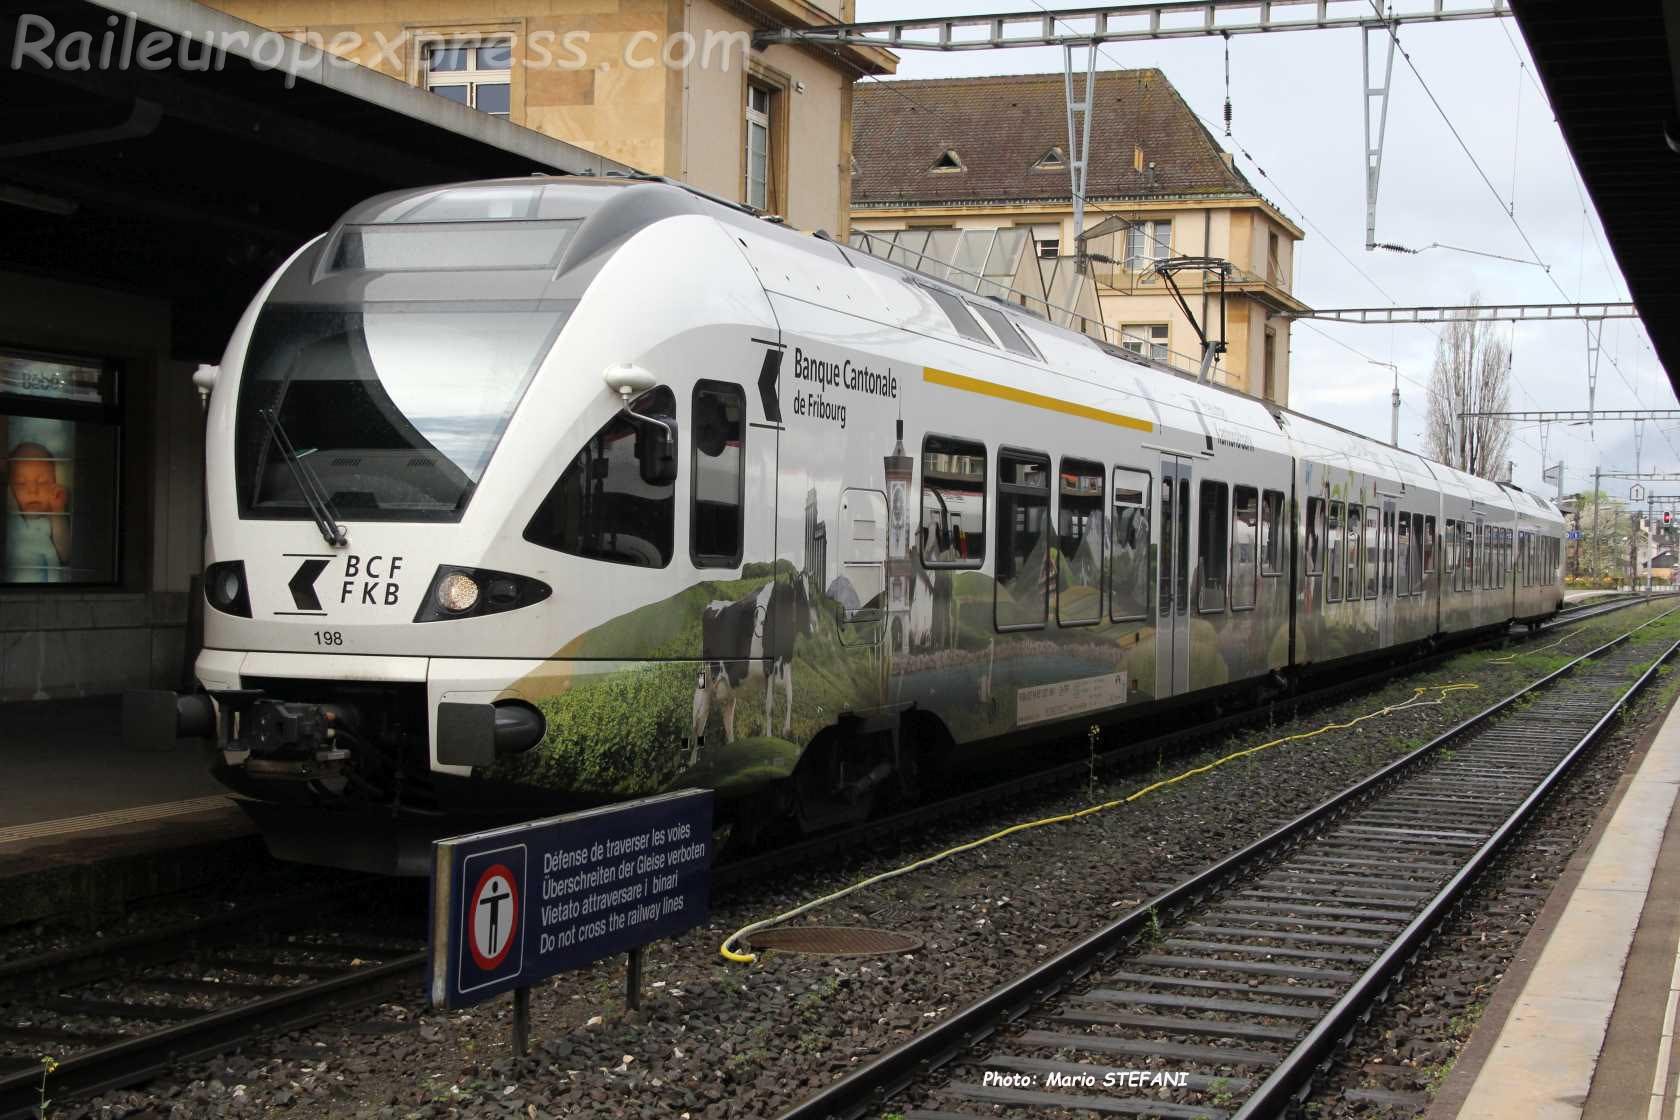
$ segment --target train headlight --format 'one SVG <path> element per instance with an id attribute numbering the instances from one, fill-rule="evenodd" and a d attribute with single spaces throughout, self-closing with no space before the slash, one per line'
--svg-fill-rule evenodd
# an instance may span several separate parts
<path id="1" fill-rule="evenodd" d="M 209 565 L 204 572 L 204 586 L 206 598 L 215 609 L 224 613 L 251 618 L 251 611 L 243 561 L 224 561 Z"/>
<path id="2" fill-rule="evenodd" d="M 456 571 L 448 574 L 437 585 L 435 595 L 438 606 L 450 614 L 461 614 L 471 610 L 477 605 L 480 593 L 478 583 L 466 572 Z"/>
<path id="3" fill-rule="evenodd" d="M 509 611 L 537 604 L 549 598 L 552 589 L 546 583 L 527 576 L 485 569 L 440 564 L 414 618 L 415 623 L 460 620 Z"/>

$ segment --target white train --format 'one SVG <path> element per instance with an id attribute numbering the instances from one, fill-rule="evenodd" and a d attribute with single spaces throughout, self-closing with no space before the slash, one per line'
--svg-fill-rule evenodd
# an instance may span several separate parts
<path id="1" fill-rule="evenodd" d="M 257 295 L 230 340 L 210 402 L 205 643 L 195 668 L 203 693 L 133 695 L 131 733 L 215 735 L 220 778 L 243 795 L 277 853 L 323 863 L 424 872 L 428 840 L 476 825 L 701 784 L 742 824 L 784 819 L 819 829 L 921 793 L 951 766 L 1243 689 L 1283 687 L 1305 669 L 1552 614 L 1560 606 L 1563 522 L 1554 504 L 1226 390 L 1196 384 L 1133 355 L 818 237 L 799 235 L 665 182 L 530 178 L 410 191 L 369 200 L 294 255 Z"/>

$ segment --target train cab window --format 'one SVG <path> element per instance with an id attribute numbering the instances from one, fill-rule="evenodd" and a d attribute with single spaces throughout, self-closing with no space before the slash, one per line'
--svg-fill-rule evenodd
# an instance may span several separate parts
<path id="1" fill-rule="evenodd" d="M 742 557 L 744 486 L 745 397 L 740 386 L 701 380 L 694 389 L 692 421 L 692 454 L 691 553 L 696 567 L 739 567 Z"/>
<path id="2" fill-rule="evenodd" d="M 1104 470 L 1101 464 L 1065 458 L 1061 461 L 1058 484 L 1058 556 L 1056 576 L 1057 620 L 1060 625 L 1093 624 L 1101 620 L 1104 523 Z"/>
<path id="3" fill-rule="evenodd" d="M 1259 495 L 1255 487 L 1234 486 L 1230 527 L 1231 539 L 1230 605 L 1233 610 L 1252 609 L 1255 604 L 1258 573 Z"/>
<path id="4" fill-rule="evenodd" d="M 1047 619 L 1051 536 L 1049 531 L 1050 463 L 1046 456 L 1000 450 L 997 486 L 997 543 L 994 618 L 998 630 L 1042 627 Z"/>
<path id="5" fill-rule="evenodd" d="M 981 568 L 985 555 L 985 495 L 987 456 L 984 444 L 931 435 L 924 438 L 922 456 L 921 520 L 918 531 L 918 544 L 924 566 L 931 568 Z"/>
<path id="6" fill-rule="evenodd" d="M 1111 620 L 1118 622 L 1143 620 L 1148 617 L 1150 585 L 1150 541 L 1151 535 L 1149 501 L 1153 483 L 1149 474 L 1117 467 L 1113 471 L 1110 568 L 1109 572 Z"/>
<path id="7" fill-rule="evenodd" d="M 1410 557 L 1411 553 L 1410 515 L 1403 511 L 1398 514 L 1397 543 L 1395 554 L 1396 570 L 1394 574 L 1394 589 L 1397 596 L 1404 597 L 1412 593 Z"/>
<path id="8" fill-rule="evenodd" d="M 666 430 L 620 411 L 596 432 L 569 463 L 524 530 L 523 538 L 534 544 L 573 555 L 627 565 L 660 568 L 669 564 L 673 549 L 675 500 L 675 449 Z M 640 398 L 635 405 L 640 416 L 667 420 L 675 431 L 675 399 L 670 390 L 661 387 Z"/>
<path id="9" fill-rule="evenodd" d="M 1261 510 L 1261 575 L 1276 576 L 1282 574 L 1283 540 L 1283 518 L 1284 496 L 1280 491 L 1267 490 L 1262 493 Z"/>
<path id="10" fill-rule="evenodd" d="M 1345 533 L 1346 599 L 1350 601 L 1360 599 L 1361 563 L 1360 549 L 1361 537 L 1362 507 L 1355 503 L 1348 503 L 1346 508 Z"/>
<path id="11" fill-rule="evenodd" d="M 1229 551 L 1228 534 L 1228 488 L 1225 483 L 1202 481 L 1199 493 L 1199 533 L 1197 567 L 1199 573 L 1197 606 L 1200 613 L 1215 613 L 1223 611 L 1226 605 L 1226 582 Z"/>
<path id="12" fill-rule="evenodd" d="M 1426 573 L 1434 573 L 1437 569 L 1436 551 L 1437 547 L 1436 518 L 1432 515 L 1425 515 L 1422 520 L 1422 542 L 1423 546 L 1422 557 L 1422 570 Z"/>
<path id="13" fill-rule="evenodd" d="M 919 285 L 937 304 L 957 333 L 966 340 L 992 345 L 991 339 L 969 311 L 963 300 L 952 294 L 931 285 Z"/>
<path id="14" fill-rule="evenodd" d="M 1343 539 L 1344 503 L 1339 500 L 1329 502 L 1326 537 L 1327 557 L 1326 601 L 1341 602 L 1344 570 L 1343 551 Z"/>
<path id="15" fill-rule="evenodd" d="M 1320 574 L 1322 570 L 1325 511 L 1325 500 L 1317 497 L 1310 497 L 1307 502 L 1304 552 L 1305 570 L 1308 575 Z"/>
<path id="16" fill-rule="evenodd" d="M 1365 598 L 1376 599 L 1378 591 L 1378 569 L 1379 547 L 1378 527 L 1379 523 L 1379 511 L 1376 506 L 1364 506 L 1365 526 L 1363 547 Z"/>

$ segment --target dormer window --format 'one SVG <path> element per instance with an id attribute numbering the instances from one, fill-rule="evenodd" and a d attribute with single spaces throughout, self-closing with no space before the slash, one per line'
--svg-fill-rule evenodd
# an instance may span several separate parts
<path id="1" fill-rule="evenodd" d="M 935 173 L 960 172 L 966 169 L 955 149 L 946 149 L 934 162 L 929 171 Z"/>
<path id="2" fill-rule="evenodd" d="M 1061 170 L 1065 168 L 1066 164 L 1063 150 L 1058 146 L 1052 146 L 1033 165 L 1033 170 Z"/>

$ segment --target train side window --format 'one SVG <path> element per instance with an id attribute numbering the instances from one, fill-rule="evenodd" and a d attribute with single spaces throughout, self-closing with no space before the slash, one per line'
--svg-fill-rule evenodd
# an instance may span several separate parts
<path id="1" fill-rule="evenodd" d="M 1304 553 L 1306 575 L 1316 575 L 1321 573 L 1323 561 L 1324 512 L 1325 500 L 1317 497 L 1308 497 L 1306 514 L 1307 518 Z"/>
<path id="2" fill-rule="evenodd" d="M 1200 486 L 1199 502 L 1198 581 L 1198 612 L 1215 613 L 1223 611 L 1226 605 L 1226 581 L 1229 552 L 1228 531 L 1228 508 L 1229 496 L 1227 483 L 1203 481 Z"/>
<path id="3" fill-rule="evenodd" d="M 1016 354 L 1042 360 L 1040 356 L 1032 344 L 1017 327 L 1007 314 L 998 309 L 973 301 L 968 301 L 968 307 L 980 316 L 991 329 L 993 333 L 1006 349 Z"/>
<path id="4" fill-rule="evenodd" d="M 1378 593 L 1379 525 L 1379 509 L 1371 504 L 1364 507 L 1365 521 L 1365 529 L 1363 546 L 1365 597 L 1369 599 L 1375 599 Z"/>
<path id="5" fill-rule="evenodd" d="M 968 310 L 963 300 L 948 292 L 930 285 L 921 285 L 923 291 L 927 293 L 942 310 L 954 329 L 963 338 L 989 346 L 993 345 L 992 340 Z"/>
<path id="6" fill-rule="evenodd" d="M 1149 473 L 1119 468 L 1113 470 L 1110 570 L 1110 598 L 1111 620 L 1117 622 L 1142 620 L 1148 617 L 1150 586 L 1150 542 L 1151 532 L 1149 503 L 1153 481 Z"/>
<path id="7" fill-rule="evenodd" d="M 924 566 L 931 568 L 979 568 L 984 563 L 986 542 L 985 523 L 986 448 L 982 443 L 931 435 L 924 438 L 922 453 L 921 521 L 917 535 Z"/>
<path id="8" fill-rule="evenodd" d="M 1395 589 L 1395 513 L 1391 510 L 1384 510 L 1382 514 L 1381 531 L 1382 595 L 1393 597 Z"/>
<path id="9" fill-rule="evenodd" d="M 673 554 L 675 500 L 674 452 L 664 431 L 646 421 L 633 419 L 621 411 L 608 420 L 570 461 L 523 531 L 524 539 L 539 546 L 582 557 L 633 566 L 664 568 Z M 675 399 L 670 390 L 661 386 L 637 400 L 638 413 L 667 420 L 675 431 Z"/>
<path id="10" fill-rule="evenodd" d="M 1422 557 L 1423 565 L 1422 570 L 1427 574 L 1431 574 L 1437 571 L 1437 555 L 1436 518 L 1432 515 L 1424 515 L 1422 522 L 1422 538 L 1423 548 Z"/>
<path id="11" fill-rule="evenodd" d="M 1442 541 L 1442 563 L 1444 572 L 1443 591 L 1457 591 L 1458 524 L 1456 519 L 1448 518 L 1444 520 L 1444 529 Z"/>
<path id="12" fill-rule="evenodd" d="M 1101 464 L 1064 457 L 1061 461 L 1058 484 L 1058 558 L 1056 578 L 1057 620 L 1060 625 L 1093 624 L 1101 620 L 1104 524 L 1104 471 Z"/>
<path id="13" fill-rule="evenodd" d="M 1424 516 L 1420 513 L 1414 513 L 1410 516 L 1412 520 L 1412 551 L 1411 556 L 1412 594 L 1421 594 L 1425 589 L 1424 575 L 1427 569 L 1425 562 L 1425 533 Z"/>
<path id="14" fill-rule="evenodd" d="M 1266 576 L 1277 576 L 1282 574 L 1283 539 L 1283 518 L 1284 496 L 1280 491 L 1266 490 L 1262 493 L 1261 508 L 1261 575 Z"/>
<path id="15" fill-rule="evenodd" d="M 1360 577 L 1361 565 L 1360 554 L 1362 507 L 1358 504 L 1349 502 L 1346 507 L 1345 532 L 1345 551 L 1346 581 L 1345 598 L 1350 601 L 1360 599 Z"/>
<path id="16" fill-rule="evenodd" d="M 1394 581 L 1396 595 L 1400 597 L 1408 596 L 1412 591 L 1411 580 L 1410 514 L 1401 510 L 1398 515 L 1398 535 L 1395 553 L 1396 569 Z"/>
<path id="17" fill-rule="evenodd" d="M 744 486 L 745 396 L 740 386 L 712 381 L 699 381 L 694 388 L 692 420 L 691 533 L 691 554 L 696 567 L 735 568 L 742 562 Z"/>
<path id="18" fill-rule="evenodd" d="M 1329 502 L 1326 537 L 1327 557 L 1326 601 L 1341 602 L 1344 570 L 1343 551 L 1343 537 L 1344 503 L 1338 499 Z"/>
<path id="19" fill-rule="evenodd" d="M 1230 605 L 1233 610 L 1253 609 L 1257 595 L 1259 519 L 1259 495 L 1256 488 L 1238 485 L 1233 490 L 1231 521 L 1231 570 Z"/>
<path id="20" fill-rule="evenodd" d="M 1049 519 L 1050 491 L 1050 460 L 1043 455 L 1000 450 L 997 486 L 997 533 L 996 577 L 994 585 L 994 620 L 997 630 L 1043 627 L 1048 614 L 1048 573 L 1051 569 Z"/>

